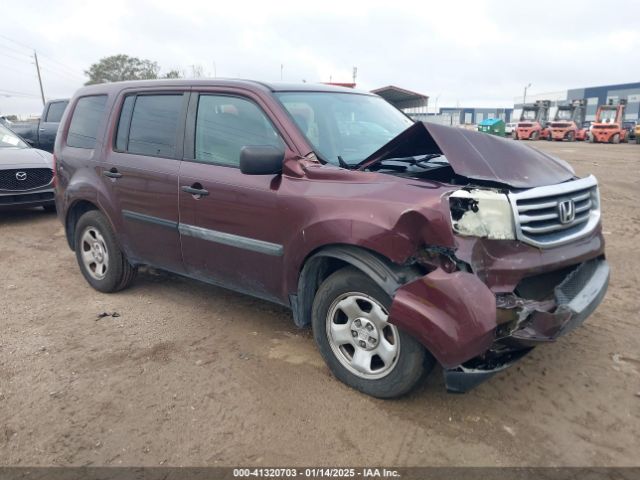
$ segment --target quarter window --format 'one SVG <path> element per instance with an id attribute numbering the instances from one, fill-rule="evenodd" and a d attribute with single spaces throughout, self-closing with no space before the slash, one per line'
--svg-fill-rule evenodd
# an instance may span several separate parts
<path id="1" fill-rule="evenodd" d="M 119 120 L 116 141 L 116 149 L 120 151 L 127 151 L 127 143 L 132 111 L 135 100 L 135 95 L 125 97 Z"/>
<path id="2" fill-rule="evenodd" d="M 98 126 L 103 116 L 107 95 L 99 95 L 97 96 L 89 96 L 80 98 L 75 107 L 69 128 L 67 139 L 67 145 L 72 147 L 88 149 L 95 148 Z"/>
<path id="3" fill-rule="evenodd" d="M 265 114 L 257 105 L 250 101 L 239 97 L 207 95 L 199 95 L 195 135 L 195 159 L 204 162 L 235 166 L 239 166 L 240 150 L 245 146 L 265 145 L 282 147 L 284 143 Z"/>
<path id="4" fill-rule="evenodd" d="M 176 156 L 177 131 L 183 103 L 183 95 L 165 94 L 163 95 L 140 95 L 136 97 L 129 129 L 127 151 L 131 153 L 172 158 Z M 126 129 L 126 123 L 122 124 L 122 114 L 116 141 L 117 147 L 124 143 L 125 134 L 120 132 L 121 127 Z M 123 115 L 125 109 L 126 103 L 123 107 Z"/>

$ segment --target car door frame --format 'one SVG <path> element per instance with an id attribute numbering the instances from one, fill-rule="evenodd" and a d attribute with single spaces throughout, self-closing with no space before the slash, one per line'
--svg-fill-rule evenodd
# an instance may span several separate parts
<path id="1" fill-rule="evenodd" d="M 195 159 L 195 138 L 198 104 L 201 95 L 213 95 L 240 98 L 254 103 L 266 117 L 282 140 L 285 148 L 285 156 L 292 156 L 300 157 L 298 145 L 285 126 L 278 112 L 265 98 L 254 91 L 230 86 L 194 86 L 191 93 L 185 126 L 183 162 L 190 162 L 220 168 L 230 168 L 238 171 L 241 176 L 239 166 L 237 166 Z M 277 278 L 269 292 L 261 292 L 228 283 L 221 279 L 213 276 L 205 276 L 202 272 L 188 274 L 202 280 L 274 302 L 288 305 L 288 295 L 283 288 L 283 284 L 286 267 L 283 260 L 280 266 L 280 272 L 273 272 Z M 220 231 L 212 234 L 209 238 L 222 234 L 231 242 L 208 240 L 226 245 L 234 245 L 239 248 L 268 255 L 275 255 L 284 260 L 281 250 L 277 252 L 278 247 L 283 248 L 283 246 L 255 239 Z M 183 247 L 183 258 L 185 258 L 185 234 L 187 230 L 191 229 L 196 225 L 182 224 L 185 219 L 182 199 L 180 205 L 180 228 Z M 182 173 L 185 163 L 181 167 L 181 177 L 180 182 L 182 186 Z M 188 261 L 185 259 L 185 269 L 189 270 Z M 194 232 L 189 232 L 188 236 L 194 237 Z M 247 248 L 247 241 L 252 244 Z M 278 195 L 275 190 L 273 194 Z"/>
<path id="2" fill-rule="evenodd" d="M 116 94 L 111 114 L 111 119 L 105 142 L 105 154 L 100 163 L 98 172 L 105 185 L 110 188 L 111 208 L 114 224 L 118 225 L 119 236 L 122 245 L 127 255 L 133 262 L 147 264 L 178 273 L 184 272 L 181 255 L 180 240 L 178 230 L 179 214 L 178 181 L 179 167 L 183 155 L 185 118 L 192 88 L 188 85 L 172 87 L 133 87 L 122 89 Z M 174 157 L 148 155 L 118 150 L 116 144 L 120 118 L 126 97 L 130 96 L 173 95 L 178 94 L 183 96 L 176 134 L 175 146 L 176 150 Z M 105 177 L 105 172 L 116 166 L 124 166 L 131 169 L 145 170 L 145 165 L 122 165 L 123 158 L 134 157 L 150 163 L 154 159 L 176 163 L 176 182 L 175 186 L 177 215 L 175 219 L 169 219 L 148 215 L 141 212 L 132 212 L 121 208 L 121 204 L 112 184 L 122 180 Z M 132 234 L 126 226 L 136 221 L 152 225 L 175 232 L 178 250 L 172 264 L 163 264 L 156 261 L 151 261 L 141 252 L 135 250 Z M 127 145 L 129 140 L 131 121 L 135 108 L 135 101 L 127 122 Z"/>

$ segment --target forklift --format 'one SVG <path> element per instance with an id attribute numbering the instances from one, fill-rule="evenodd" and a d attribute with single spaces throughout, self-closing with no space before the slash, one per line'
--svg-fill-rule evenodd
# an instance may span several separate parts
<path id="1" fill-rule="evenodd" d="M 583 128 L 586 112 L 586 99 L 580 99 L 564 105 L 559 105 L 553 120 L 550 124 L 547 140 L 561 141 L 566 140 L 572 142 L 577 140 L 583 141 L 588 139 L 588 129 Z"/>
<path id="2" fill-rule="evenodd" d="M 513 135 L 514 140 L 537 140 L 541 138 L 548 138 L 549 134 L 548 123 L 550 104 L 550 100 L 539 100 L 532 104 L 524 104 L 522 110 L 521 116 Z"/>
<path id="3" fill-rule="evenodd" d="M 616 144 L 622 142 L 628 142 L 628 131 L 623 126 L 624 117 L 627 99 L 620 99 L 616 106 L 611 99 L 606 105 L 599 106 L 596 115 L 596 119 L 591 128 L 588 140 L 592 143 L 612 143 Z"/>

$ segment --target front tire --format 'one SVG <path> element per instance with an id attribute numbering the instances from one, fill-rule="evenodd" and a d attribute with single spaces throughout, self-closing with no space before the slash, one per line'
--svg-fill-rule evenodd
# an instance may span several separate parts
<path id="1" fill-rule="evenodd" d="M 81 272 L 89 284 L 97 290 L 106 293 L 116 292 L 128 287 L 133 281 L 137 272 L 137 268 L 130 265 L 117 243 L 114 232 L 105 216 L 97 210 L 91 210 L 80 217 L 75 227 L 75 253 Z"/>
<path id="2" fill-rule="evenodd" d="M 332 274 L 320 286 L 314 300 L 312 318 L 314 337 L 323 358 L 334 375 L 344 383 L 364 393 L 379 398 L 394 398 L 408 393 L 434 366 L 435 360 L 419 342 L 387 321 L 391 298 L 371 279 L 353 267 L 347 267 Z"/>

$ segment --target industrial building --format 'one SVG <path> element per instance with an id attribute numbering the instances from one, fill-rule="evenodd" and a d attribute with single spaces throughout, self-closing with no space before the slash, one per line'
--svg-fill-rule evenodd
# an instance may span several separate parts
<path id="1" fill-rule="evenodd" d="M 500 119 L 507 123 L 511 121 L 513 112 L 513 108 L 467 108 L 445 107 L 438 110 L 438 115 L 432 115 L 427 118 L 416 118 L 420 120 L 431 121 L 437 123 L 449 125 L 471 125 L 478 124 L 484 120 L 489 119 Z"/>
<path id="2" fill-rule="evenodd" d="M 550 92 L 532 95 L 527 94 L 526 99 L 526 103 L 531 103 L 537 100 L 551 100 L 550 118 L 553 118 L 557 109 L 557 105 L 570 102 L 574 100 L 583 99 L 587 100 L 586 116 L 585 121 L 594 121 L 597 109 L 599 105 L 607 104 L 610 101 L 616 103 L 621 99 L 626 99 L 627 103 L 624 120 L 630 122 L 638 122 L 640 119 L 640 82 L 632 83 L 570 89 L 565 91 L 555 92 Z M 514 119 L 519 119 L 522 110 L 523 96 L 514 98 Z"/>

